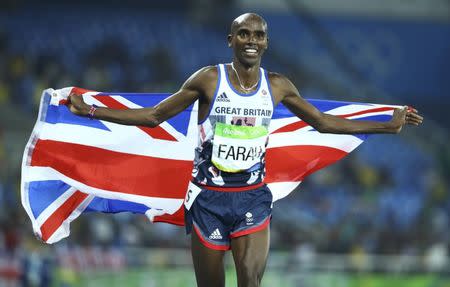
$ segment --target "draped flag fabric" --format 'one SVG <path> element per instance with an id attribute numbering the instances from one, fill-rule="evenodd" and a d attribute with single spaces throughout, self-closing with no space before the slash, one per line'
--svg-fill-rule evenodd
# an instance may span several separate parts
<path id="1" fill-rule="evenodd" d="M 128 212 L 144 214 L 153 222 L 166 222 L 183 226 L 183 203 L 191 173 L 194 148 L 197 143 L 197 103 L 155 128 L 128 126 L 77 116 L 70 112 L 65 103 L 71 91 L 81 93 L 88 104 L 119 109 L 137 108 L 153 106 L 170 95 L 163 94 L 100 93 L 72 87 L 58 90 L 48 89 L 43 92 L 37 121 L 25 149 L 23 157 L 21 191 L 22 203 L 32 222 L 34 232 L 43 242 L 54 243 L 70 235 L 69 224 L 82 213 L 91 211 L 111 213 Z M 274 201 L 287 196 L 309 174 L 335 162 L 347 155 L 366 139 L 367 135 L 344 135 L 322 134 L 290 113 L 286 108 L 281 105 L 275 109 L 270 128 L 269 143 L 266 156 L 266 182 L 273 194 Z M 391 118 L 395 106 L 316 100 L 308 100 L 321 111 L 349 119 L 387 121 Z"/>

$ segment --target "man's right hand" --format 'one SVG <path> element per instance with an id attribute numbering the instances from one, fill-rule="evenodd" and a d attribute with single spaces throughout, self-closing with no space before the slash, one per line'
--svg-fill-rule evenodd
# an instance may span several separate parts
<path id="1" fill-rule="evenodd" d="M 90 106 L 85 103 L 81 95 L 73 93 L 71 94 L 70 94 L 68 99 L 67 104 L 68 107 L 71 112 L 77 115 L 83 116 L 87 116 L 89 112 L 90 108 Z"/>

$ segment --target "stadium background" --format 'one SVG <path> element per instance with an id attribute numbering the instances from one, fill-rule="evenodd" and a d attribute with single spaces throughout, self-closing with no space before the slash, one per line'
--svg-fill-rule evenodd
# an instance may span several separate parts
<path id="1" fill-rule="evenodd" d="M 376 135 L 343 161 L 308 178 L 295 193 L 275 204 L 273 219 L 271 251 L 263 286 L 450 286 L 449 231 L 450 209 L 449 169 L 450 160 L 448 111 L 450 104 L 450 2 L 446 0 L 366 0 L 208 1 L 204 0 L 128 1 L 80 1 L 62 4 L 58 1 L 10 1 L 0 3 L 0 286 L 194 286 L 195 281 L 188 250 L 188 241 L 182 228 L 161 224 L 151 225 L 145 217 L 129 214 L 108 215 L 92 214 L 83 216 L 72 224 L 72 233 L 69 238 L 49 247 L 34 239 L 30 223 L 20 203 L 19 183 L 22 152 L 37 115 L 38 102 L 42 89 L 49 87 L 57 88 L 74 85 L 102 91 L 143 92 L 174 92 L 187 77 L 202 66 L 231 61 L 231 52 L 225 42 L 231 20 L 241 13 L 249 11 L 259 12 L 268 22 L 270 43 L 262 64 L 265 68 L 285 74 L 295 83 L 304 97 L 390 104 L 407 104 L 415 107 L 426 117 L 422 128 L 407 128 L 398 136 Z M 233 269 L 228 269 L 227 286 L 235 286 Z"/>

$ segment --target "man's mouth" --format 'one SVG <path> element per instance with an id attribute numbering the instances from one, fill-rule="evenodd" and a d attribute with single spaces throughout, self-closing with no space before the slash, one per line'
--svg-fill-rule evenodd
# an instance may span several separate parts
<path id="1" fill-rule="evenodd" d="M 245 54 L 252 56 L 254 56 L 258 54 L 258 50 L 254 48 L 245 48 L 244 50 Z"/>

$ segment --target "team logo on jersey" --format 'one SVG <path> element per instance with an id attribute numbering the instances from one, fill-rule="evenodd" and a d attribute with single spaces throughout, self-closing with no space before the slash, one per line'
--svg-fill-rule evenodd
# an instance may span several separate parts
<path id="1" fill-rule="evenodd" d="M 263 103 L 261 103 L 265 106 L 269 106 L 271 103 L 270 104 L 271 100 L 270 102 L 270 96 L 266 90 L 264 88 L 262 91 L 262 95 Z"/>
<path id="2" fill-rule="evenodd" d="M 222 236 L 218 228 L 216 228 L 211 234 L 209 237 L 209 239 L 222 239 Z"/>
<path id="3" fill-rule="evenodd" d="M 216 100 L 218 102 L 230 102 L 230 100 L 224 91 L 223 93 L 218 96 Z"/>
<path id="4" fill-rule="evenodd" d="M 252 225 L 253 223 L 253 217 L 252 213 L 248 212 L 244 215 L 246 216 L 246 224 L 248 225 Z"/>

